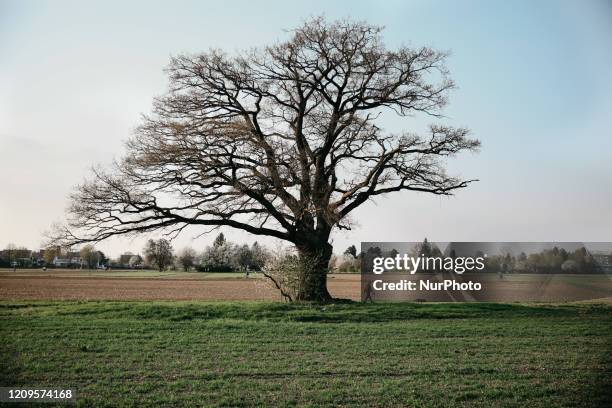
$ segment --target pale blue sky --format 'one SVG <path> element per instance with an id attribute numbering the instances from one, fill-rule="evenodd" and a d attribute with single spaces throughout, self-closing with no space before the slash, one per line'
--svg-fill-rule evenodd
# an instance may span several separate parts
<path id="1" fill-rule="evenodd" d="M 257 2 L 118 1 L 90 2 L 0 1 L 0 248 L 10 243 L 38 248 L 42 233 L 54 221 L 61 221 L 71 187 L 83 180 L 91 164 L 107 163 L 122 152 L 122 143 L 138 123 L 140 113 L 149 111 L 152 97 L 164 92 L 167 82 L 162 70 L 171 55 L 217 48 L 229 51 L 264 45 L 285 37 L 283 30 L 293 28 L 309 17 L 323 14 L 329 18 L 351 17 L 386 26 L 384 37 L 387 45 L 427 45 L 453 52 L 447 63 L 459 88 L 452 94 L 446 120 L 451 124 L 470 127 L 483 144 L 481 154 L 463 156 L 449 164 L 451 171 L 481 181 L 450 199 L 406 193 L 379 200 L 357 212 L 358 230 L 334 236 L 337 251 L 360 241 L 416 241 L 425 236 L 438 241 L 612 241 L 612 1 L 415 1 Z M 123 250 L 140 251 L 142 240 L 112 240 L 100 246 L 114 256 Z M 427 119 L 388 119 L 382 124 L 389 129 L 420 129 Z M 200 250 L 211 238 L 190 239 L 199 231 L 193 230 L 177 240 L 177 246 L 191 245 Z M 253 241 L 251 237 L 227 229 L 230 239 Z"/>

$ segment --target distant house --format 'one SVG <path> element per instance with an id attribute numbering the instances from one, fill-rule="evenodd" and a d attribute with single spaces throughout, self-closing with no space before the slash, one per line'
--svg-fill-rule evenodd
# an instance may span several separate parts
<path id="1" fill-rule="evenodd" d="M 120 255 L 118 262 L 119 266 L 124 267 L 129 267 L 129 261 L 133 254 L 129 253 L 124 254 Z"/>
<path id="2" fill-rule="evenodd" d="M 119 256 L 118 263 L 119 268 L 137 269 L 141 269 L 143 266 L 143 258 L 139 255 L 130 253 L 126 253 Z"/>
<path id="3" fill-rule="evenodd" d="M 36 251 L 32 251 L 31 257 L 33 262 L 38 265 L 43 265 L 44 263 L 45 249 L 43 249 Z"/>
<path id="4" fill-rule="evenodd" d="M 0 250 L 0 265 L 8 266 L 13 267 L 31 267 L 35 265 L 34 252 L 28 249 L 24 248 L 14 248 L 8 249 Z"/>
<path id="5" fill-rule="evenodd" d="M 60 258 L 56 256 L 53 261 L 53 265 L 57 267 L 68 267 L 66 268 L 82 267 L 83 263 L 82 259 L 79 252 L 68 252 Z"/>

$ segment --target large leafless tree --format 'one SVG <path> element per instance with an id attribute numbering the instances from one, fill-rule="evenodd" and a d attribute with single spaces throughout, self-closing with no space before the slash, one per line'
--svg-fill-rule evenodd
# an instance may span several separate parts
<path id="1" fill-rule="evenodd" d="M 97 241 L 116 235 L 162 230 L 174 235 L 189 225 L 237 228 L 258 235 L 273 237 L 293 243 L 305 265 L 296 299 L 324 301 L 331 298 L 326 286 L 327 265 L 333 251 L 329 236 L 335 228 L 350 228 L 349 216 L 362 204 L 375 197 L 403 190 L 449 195 L 471 182 L 445 174 L 444 159 L 461 151 L 477 149 L 479 142 L 468 137 L 468 130 L 432 124 L 426 134 L 388 132 L 377 125 L 380 113 L 389 112 L 405 118 L 419 112 L 437 118 L 447 101 L 447 94 L 454 86 L 445 67 L 445 54 L 429 48 L 386 49 L 381 39 L 381 28 L 361 22 L 344 21 L 330 22 L 316 17 L 292 32 L 288 41 L 231 56 L 218 50 L 173 58 L 167 70 L 171 89 L 155 100 L 153 109 L 127 143 L 127 155 L 110 170 L 95 170 L 91 180 L 78 187 L 72 198 L 69 220 L 61 238 L 70 243 Z"/>

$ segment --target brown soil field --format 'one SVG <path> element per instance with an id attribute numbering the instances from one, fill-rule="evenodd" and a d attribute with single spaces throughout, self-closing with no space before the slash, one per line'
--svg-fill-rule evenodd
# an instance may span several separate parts
<path id="1" fill-rule="evenodd" d="M 260 275 L 252 275 L 248 278 L 238 273 L 197 273 L 141 271 L 15 270 L 0 270 L 0 299 L 23 300 L 203 300 L 207 301 L 260 300 L 282 301 L 281 294 Z M 381 296 L 374 296 L 375 300 L 450 301 L 547 302 L 587 301 L 591 300 L 608 301 L 612 300 L 612 280 L 606 275 L 579 276 L 575 275 L 515 275 L 499 280 L 493 275 L 484 278 L 483 285 L 495 289 L 469 294 L 448 291 L 428 292 L 387 292 Z M 331 274 L 328 279 L 329 289 L 333 297 L 360 300 L 360 274 Z M 489 286 L 487 280 L 494 285 Z"/>
<path id="2" fill-rule="evenodd" d="M 206 274 L 200 277 L 195 274 L 164 275 L 155 277 L 141 277 L 111 276 L 107 273 L 102 276 L 84 276 L 75 271 L 46 273 L 42 272 L 21 272 L 0 272 L 0 299 L 47 300 L 207 300 L 211 301 L 232 300 L 281 300 L 280 294 L 263 279 L 256 277 L 224 277 L 224 274 Z M 358 300 L 360 295 L 360 284 L 359 275 L 331 275 L 329 279 L 329 289 L 334 297 Z"/>

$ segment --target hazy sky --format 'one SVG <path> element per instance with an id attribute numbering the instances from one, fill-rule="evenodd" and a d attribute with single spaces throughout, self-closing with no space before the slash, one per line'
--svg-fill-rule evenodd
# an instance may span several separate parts
<path id="1" fill-rule="evenodd" d="M 416 47 L 424 45 L 453 51 L 447 63 L 459 88 L 452 95 L 446 113 L 450 124 L 470 127 L 483 144 L 480 154 L 462 156 L 449 164 L 450 172 L 482 180 L 449 199 L 406 192 L 375 201 L 356 212 L 357 230 L 335 234 L 336 252 L 361 241 L 416 241 L 426 236 L 435 241 L 612 241 L 612 3 L 608 1 L 401 1 L 320 1 L 143 2 L 112 1 L 0 1 L 0 249 L 10 243 L 38 249 L 42 241 L 41 233 L 63 218 L 71 188 L 82 181 L 93 164 L 104 164 L 121 155 L 123 142 L 138 123 L 140 113 L 149 112 L 153 96 L 164 93 L 167 83 L 163 70 L 172 55 L 221 47 L 230 52 L 287 38 L 283 30 L 293 28 L 311 16 L 324 14 L 327 18 L 354 17 L 387 27 L 383 35 L 389 48 L 405 43 Z M 98 246 L 113 257 L 126 250 L 139 252 L 144 239 L 113 239 Z M 200 249 L 213 240 L 211 235 L 192 240 L 199 231 L 193 228 L 176 240 L 176 247 L 187 245 Z M 410 129 L 423 123 L 422 119 L 387 120 L 383 125 L 389 129 Z M 230 239 L 251 242 L 256 238 L 231 230 L 224 230 Z"/>

